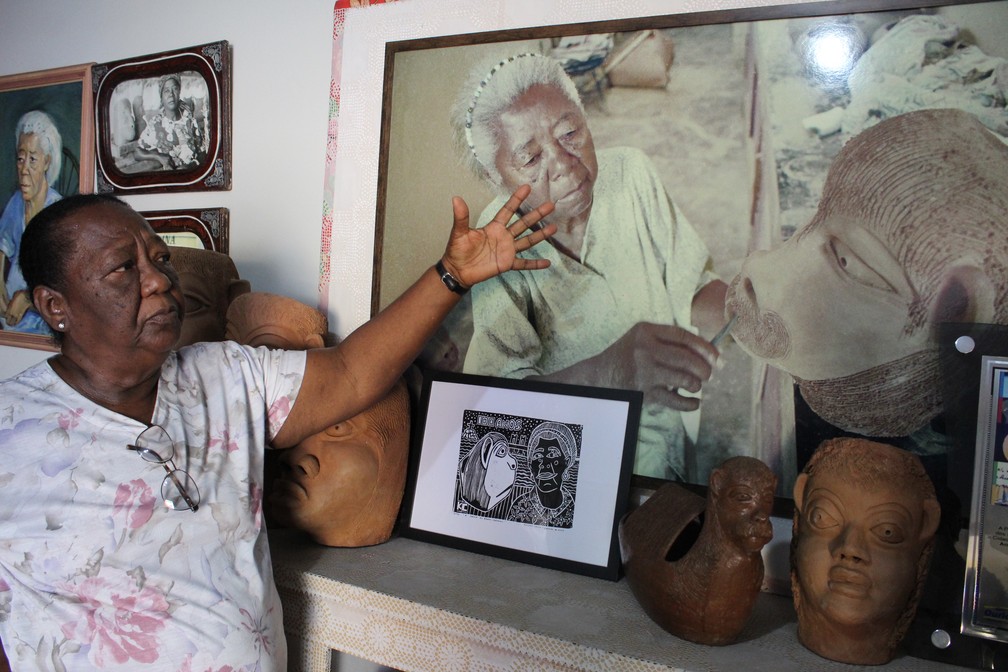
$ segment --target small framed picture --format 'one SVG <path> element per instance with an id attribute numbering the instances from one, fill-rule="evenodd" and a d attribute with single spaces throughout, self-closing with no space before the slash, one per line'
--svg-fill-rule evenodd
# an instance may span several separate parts
<path id="1" fill-rule="evenodd" d="M 92 74 L 97 152 L 97 191 L 102 192 L 131 193 L 185 191 L 230 190 L 231 186 L 231 100 L 232 78 L 230 45 L 226 40 L 193 47 L 95 65 Z"/>
<path id="2" fill-rule="evenodd" d="M 1008 643 L 1008 585 L 1004 582 L 1008 574 L 1008 357 L 983 356 L 977 423 L 977 441 L 972 504 L 963 607 L 962 633 Z"/>
<path id="3" fill-rule="evenodd" d="M 642 400 L 640 391 L 615 390 L 438 372 L 426 373 L 403 513 L 405 536 L 546 567 L 614 580 L 619 576 L 618 522 L 626 510 Z"/>
<path id="4" fill-rule="evenodd" d="M 227 254 L 229 250 L 229 210 L 225 208 L 208 208 L 204 209 L 169 210 L 141 212 L 154 230 L 168 245 L 210 250 Z"/>

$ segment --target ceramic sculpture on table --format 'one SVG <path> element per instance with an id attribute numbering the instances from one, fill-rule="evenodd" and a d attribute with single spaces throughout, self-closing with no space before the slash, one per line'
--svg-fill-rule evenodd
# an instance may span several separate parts
<path id="1" fill-rule="evenodd" d="M 761 550 L 772 538 L 771 514 L 777 478 L 765 464 L 753 457 L 733 457 L 711 472 L 706 499 L 674 483 L 664 484 L 643 504 L 624 519 L 619 528 L 620 545 L 627 579 L 636 598 L 650 618 L 677 637 L 707 645 L 724 645 L 735 641 L 747 622 L 763 581 L 764 569 Z"/>
<path id="2" fill-rule="evenodd" d="M 882 664 L 891 660 L 915 613 L 926 574 L 941 510 L 933 486 L 917 456 L 893 446 L 856 437 L 827 440 L 818 448 L 794 485 L 795 512 L 791 552 L 792 588 L 798 619 L 798 638 L 805 647 L 825 658 L 851 664 Z"/>
<path id="3" fill-rule="evenodd" d="M 266 512 L 271 524 L 300 529 L 320 544 L 341 547 L 369 546 L 387 541 L 391 535 L 404 492 L 409 448 L 410 418 L 409 395 L 404 381 L 400 380 L 380 401 L 351 418 L 310 436 L 293 448 L 269 452 L 267 464 Z M 229 339 L 251 346 L 302 350 L 322 346 L 329 339 L 327 318 L 321 312 L 289 297 L 263 292 L 252 292 L 236 298 L 228 308 L 226 333 Z"/>

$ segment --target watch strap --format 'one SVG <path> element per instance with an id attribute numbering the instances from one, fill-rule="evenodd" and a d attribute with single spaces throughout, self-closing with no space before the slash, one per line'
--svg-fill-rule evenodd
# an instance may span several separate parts
<path id="1" fill-rule="evenodd" d="M 445 267 L 442 260 L 439 259 L 435 265 L 435 269 L 446 287 L 453 292 L 460 295 L 465 295 L 470 289 L 461 284 Z"/>

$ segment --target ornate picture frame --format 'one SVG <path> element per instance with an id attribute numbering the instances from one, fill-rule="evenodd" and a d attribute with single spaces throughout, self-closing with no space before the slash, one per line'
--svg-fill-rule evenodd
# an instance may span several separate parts
<path id="1" fill-rule="evenodd" d="M 223 40 L 202 45 L 94 65 L 92 76 L 97 147 L 97 191 L 124 194 L 158 192 L 230 190 L 232 175 L 231 144 L 232 118 L 232 57 L 230 44 Z"/>
<path id="2" fill-rule="evenodd" d="M 221 207 L 209 208 L 173 210 L 143 211 L 139 213 L 147 219 L 151 226 L 170 246 L 194 247 L 228 254 L 229 250 L 229 209 Z"/>

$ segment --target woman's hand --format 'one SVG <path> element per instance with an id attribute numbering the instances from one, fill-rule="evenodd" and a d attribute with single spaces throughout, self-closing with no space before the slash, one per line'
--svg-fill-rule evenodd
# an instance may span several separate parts
<path id="1" fill-rule="evenodd" d="M 643 390 L 646 401 L 682 411 L 694 410 L 699 407 L 700 399 L 678 393 L 679 389 L 698 392 L 711 375 L 719 353 L 708 341 L 680 327 L 647 323 L 638 323 L 600 354 L 585 361 L 598 373 L 597 384 L 618 388 Z"/>
<path id="2" fill-rule="evenodd" d="M 532 227 L 553 211 L 553 205 L 550 201 L 540 205 L 512 223 L 512 219 L 531 190 L 528 185 L 523 185 L 516 190 L 490 223 L 480 229 L 471 229 L 469 223 L 469 210 L 464 200 L 457 196 L 452 199 L 454 222 L 443 260 L 446 269 L 460 282 L 467 287 L 510 270 L 526 270 L 546 268 L 550 261 L 543 259 L 525 259 L 517 255 L 546 239 L 556 231 L 555 224 L 547 224 L 524 235 Z"/>

